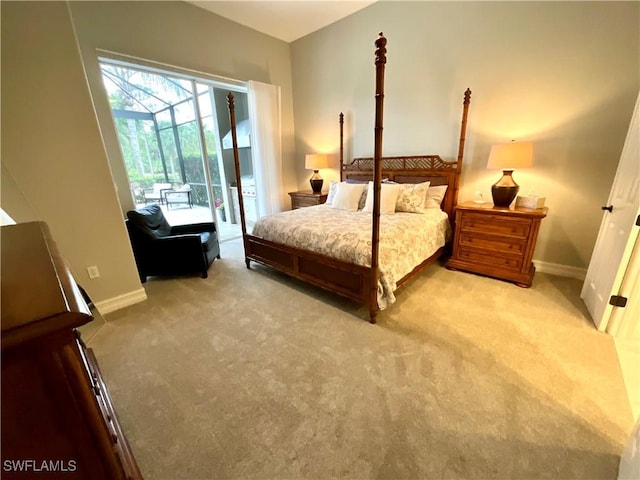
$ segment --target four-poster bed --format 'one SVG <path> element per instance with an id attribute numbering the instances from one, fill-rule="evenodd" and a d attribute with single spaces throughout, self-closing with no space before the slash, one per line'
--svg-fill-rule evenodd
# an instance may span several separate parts
<path id="1" fill-rule="evenodd" d="M 331 251 L 332 246 L 313 250 L 298 247 L 299 242 L 277 242 L 266 239 L 264 235 L 248 234 L 245 222 L 243 201 L 240 195 L 239 202 L 246 265 L 253 261 L 269 266 L 296 278 L 338 294 L 362 304 L 368 308 L 370 322 L 374 324 L 379 310 L 380 288 L 381 198 L 382 180 L 403 184 L 421 184 L 429 181 L 431 186 L 448 186 L 440 206 L 445 215 L 436 207 L 446 223 L 447 230 L 454 217 L 453 212 L 456 202 L 464 148 L 467 116 L 471 92 L 467 89 L 464 95 L 463 109 L 457 162 L 446 162 L 437 155 L 382 157 L 383 104 L 384 96 L 384 72 L 386 60 L 386 39 L 381 33 L 376 42 L 375 61 L 376 73 L 374 157 L 370 158 L 357 158 L 347 165 L 343 161 L 343 114 L 340 114 L 340 148 L 341 182 L 372 182 L 373 200 L 370 206 L 372 214 L 357 212 L 361 219 L 366 218 L 370 227 L 370 236 L 362 242 L 362 231 L 358 242 L 369 248 L 364 256 L 360 253 L 360 261 L 337 258 Z M 386 289 L 399 287 L 425 267 L 439 258 L 444 251 L 445 237 L 418 261 L 414 260 L 410 267 L 395 269 L 402 275 L 385 279 Z M 228 98 L 238 191 L 242 190 L 235 126 L 235 109 L 233 95 L 229 93 Z M 292 223 L 293 215 L 300 215 L 305 211 L 322 212 L 325 217 L 330 207 L 321 205 L 269 216 L 265 218 L 290 215 L 279 224 Z M 435 212 L 430 212 L 433 224 L 440 223 L 439 232 L 443 227 Z M 396 230 L 419 230 L 402 223 Z M 385 225 L 389 224 L 388 218 L 400 215 L 385 215 Z M 412 248 L 413 243 L 405 245 L 406 250 Z M 349 218 L 342 218 L 342 222 L 350 222 Z M 385 252 L 388 261 L 390 252 Z M 422 216 L 409 213 L 404 215 Z"/>

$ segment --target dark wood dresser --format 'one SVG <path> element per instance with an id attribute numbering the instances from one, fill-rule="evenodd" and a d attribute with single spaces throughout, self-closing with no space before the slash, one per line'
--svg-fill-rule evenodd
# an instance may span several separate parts
<path id="1" fill-rule="evenodd" d="M 315 193 L 311 191 L 299 191 L 295 192 L 289 192 L 291 199 L 291 210 L 295 209 L 307 207 L 315 205 L 323 204 L 327 201 L 328 194 L 323 192 L 319 193 Z"/>
<path id="2" fill-rule="evenodd" d="M 84 345 L 76 328 L 92 320 L 90 310 L 50 236 L 47 226 L 40 221 L 2 227 L 1 319 L 2 323 L 1 353 L 2 479 L 62 478 L 77 479 L 138 479 L 142 477 L 119 423 L 93 352 Z"/>
<path id="3" fill-rule="evenodd" d="M 508 208 L 494 207 L 491 203 L 480 204 L 473 202 L 463 202 L 456 207 L 454 242 L 452 255 L 445 266 L 450 269 L 458 269 L 510 281 L 521 287 L 531 287 L 535 269 L 532 260 L 541 221 L 547 214 L 547 208 L 531 209 L 516 207 Z"/>

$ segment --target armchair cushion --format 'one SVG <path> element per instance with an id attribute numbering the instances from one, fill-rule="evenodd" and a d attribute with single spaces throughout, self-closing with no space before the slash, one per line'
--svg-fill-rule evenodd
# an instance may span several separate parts
<path id="1" fill-rule="evenodd" d="M 141 280 L 143 283 L 149 275 L 175 275 L 198 272 L 206 279 L 208 268 L 215 258 L 220 258 L 217 231 L 214 223 L 206 223 L 183 225 L 172 227 L 167 222 L 159 205 L 150 205 L 143 208 L 127 212 L 127 227 Z"/>

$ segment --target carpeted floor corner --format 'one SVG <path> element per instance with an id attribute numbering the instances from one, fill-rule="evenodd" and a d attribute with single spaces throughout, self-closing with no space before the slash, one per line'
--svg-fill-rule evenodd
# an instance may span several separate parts
<path id="1" fill-rule="evenodd" d="M 398 292 L 398 302 L 380 314 L 376 326 L 367 323 L 367 312 L 352 303 L 259 266 L 245 267 L 240 240 L 222 243 L 222 257 L 210 267 L 208 280 L 197 277 L 150 279 L 145 286 L 149 300 L 107 315 L 107 324 L 89 341 L 97 356 L 117 412 L 145 479 L 395 479 L 399 478 L 552 479 L 616 478 L 619 456 L 633 425 L 612 338 L 594 329 L 579 297 L 581 282 L 537 273 L 532 289 L 522 289 L 508 283 L 432 266 Z"/>

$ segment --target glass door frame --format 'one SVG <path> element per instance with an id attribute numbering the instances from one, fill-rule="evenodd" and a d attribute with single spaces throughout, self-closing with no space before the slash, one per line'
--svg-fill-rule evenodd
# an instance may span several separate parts
<path id="1" fill-rule="evenodd" d="M 215 129 L 217 122 L 217 107 L 215 101 L 213 86 L 192 78 L 192 88 L 195 93 L 194 95 L 196 116 L 198 120 L 200 139 L 204 164 L 205 177 L 207 181 L 207 187 L 209 198 L 209 204 L 213 218 L 217 216 L 215 201 L 215 194 L 212 175 L 207 147 L 204 122 L 200 107 L 200 94 L 197 89 L 198 84 L 202 84 L 208 88 L 208 93 L 212 112 L 211 116 Z M 216 160 L 218 164 L 218 171 L 222 188 L 223 204 L 228 208 L 232 205 L 230 195 L 226 187 L 227 183 L 223 160 L 223 152 L 219 134 L 215 135 L 216 149 Z M 230 216 L 227 217 L 230 222 Z"/>

